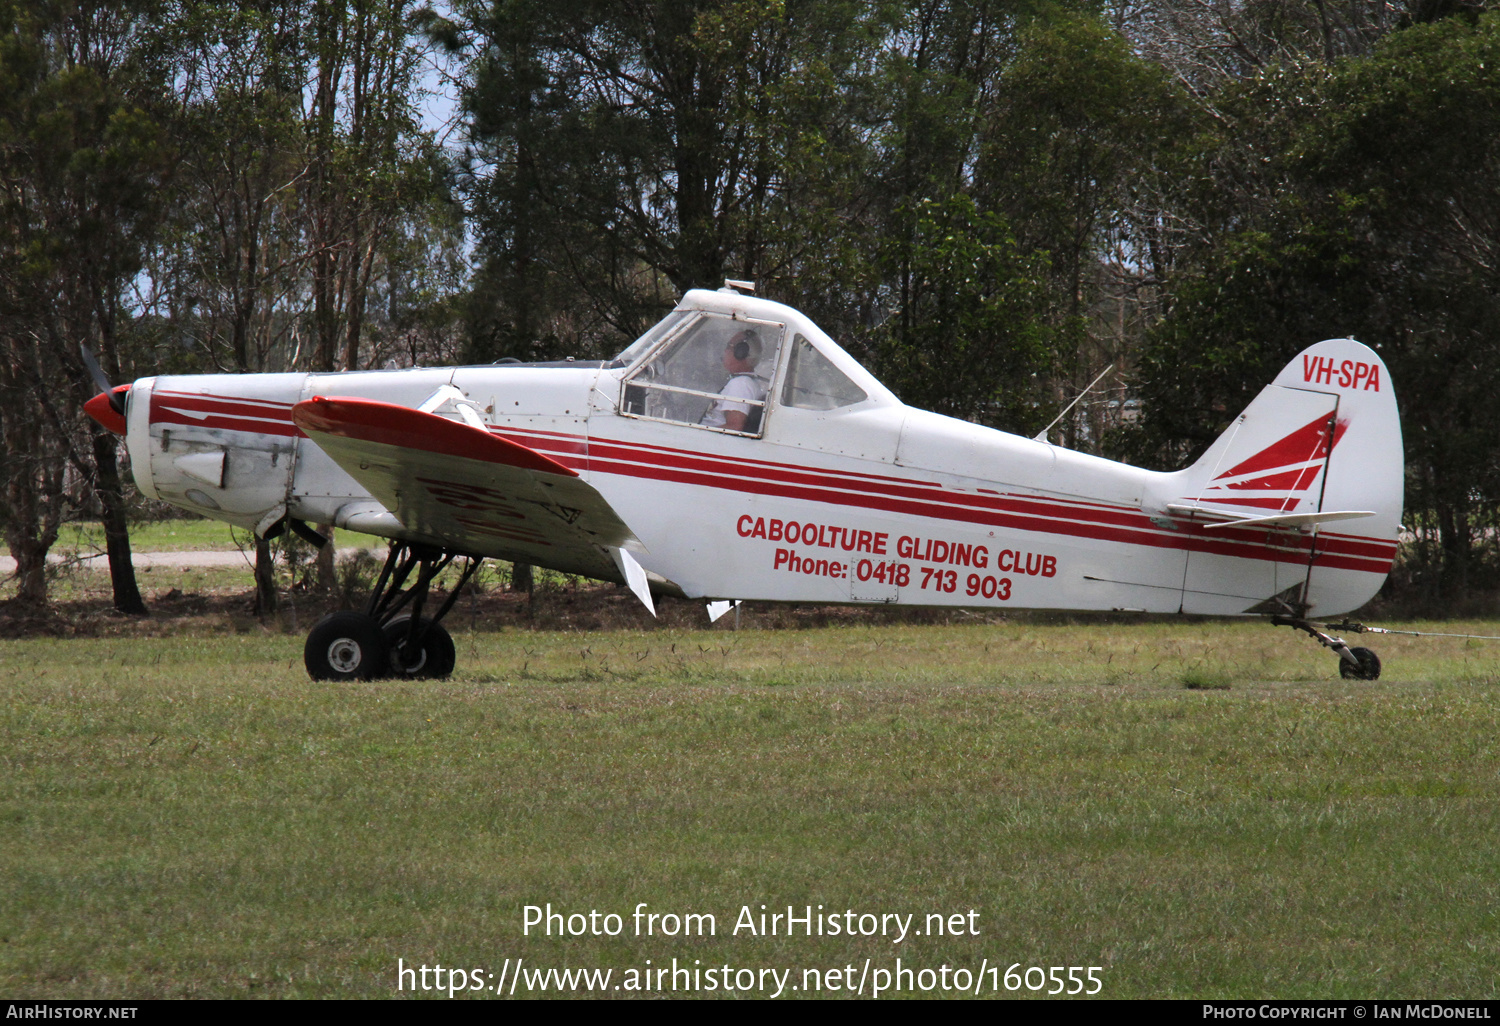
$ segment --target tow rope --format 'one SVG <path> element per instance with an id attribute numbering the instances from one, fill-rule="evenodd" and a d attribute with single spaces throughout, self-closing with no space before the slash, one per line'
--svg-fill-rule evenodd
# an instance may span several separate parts
<path id="1" fill-rule="evenodd" d="M 1500 636 L 1488 636 L 1453 633 L 1408 631 L 1382 628 L 1351 622 L 1323 624 L 1330 631 L 1350 632 L 1358 634 L 1365 633 L 1422 637 L 1441 637 L 1480 640 L 1493 640 L 1500 641 Z"/>

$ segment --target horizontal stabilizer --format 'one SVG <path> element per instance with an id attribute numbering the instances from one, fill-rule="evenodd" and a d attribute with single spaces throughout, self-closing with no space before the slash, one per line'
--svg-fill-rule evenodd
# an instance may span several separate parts
<path id="1" fill-rule="evenodd" d="M 1281 527 L 1303 529 L 1331 522 L 1357 519 L 1376 515 L 1373 511 L 1334 511 L 1293 514 L 1275 514 L 1263 516 L 1247 517 L 1239 511 L 1172 503 L 1166 507 L 1169 514 L 1194 520 L 1210 521 L 1204 524 L 1205 529 L 1215 529 L 1240 526 Z"/>
<path id="2" fill-rule="evenodd" d="M 1234 526 L 1283 527 L 1302 529 L 1314 527 L 1330 522 L 1358 519 L 1376 515 L 1374 511 L 1330 511 L 1311 513 L 1262 516 L 1204 525 L 1206 529 L 1213 529 Z"/>
<path id="3" fill-rule="evenodd" d="M 1192 520 L 1213 520 L 1226 521 L 1243 518 L 1243 513 L 1234 511 L 1216 509 L 1186 504 L 1170 503 L 1166 508 L 1168 513 L 1173 516 L 1186 518 Z"/>

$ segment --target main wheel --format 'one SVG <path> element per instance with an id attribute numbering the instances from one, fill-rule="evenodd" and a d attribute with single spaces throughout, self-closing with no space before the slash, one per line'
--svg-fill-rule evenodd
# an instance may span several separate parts
<path id="1" fill-rule="evenodd" d="M 305 667 L 313 680 L 370 680 L 384 676 L 387 665 L 387 646 L 378 624 L 373 618 L 361 613 L 344 611 L 331 614 L 322 619 L 309 633 L 304 650 Z"/>
<path id="2" fill-rule="evenodd" d="M 456 650 L 451 636 L 442 625 L 422 618 L 418 626 L 422 636 L 418 651 L 412 655 L 406 651 L 410 628 L 410 615 L 404 615 L 394 619 L 385 625 L 383 632 L 389 655 L 389 670 L 392 676 L 416 678 L 448 678 L 456 666 Z"/>
<path id="3" fill-rule="evenodd" d="M 1358 680 L 1375 680 L 1379 678 L 1381 670 L 1381 663 L 1377 655 L 1371 649 L 1360 647 L 1350 648 L 1351 652 L 1359 662 L 1359 667 L 1352 665 L 1346 660 L 1340 658 L 1339 664 L 1340 674 L 1343 679 Z"/>

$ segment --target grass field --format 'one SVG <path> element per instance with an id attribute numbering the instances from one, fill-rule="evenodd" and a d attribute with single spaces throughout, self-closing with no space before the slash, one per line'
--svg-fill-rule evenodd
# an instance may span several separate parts
<path id="1" fill-rule="evenodd" d="M 133 551 L 144 552 L 233 550 L 237 548 L 247 550 L 254 560 L 254 544 L 249 532 L 233 528 L 224 522 L 195 517 L 131 524 L 129 531 Z M 54 550 L 59 553 L 92 553 L 104 551 L 105 543 L 102 526 L 96 523 L 76 523 L 63 526 Z M 386 541 L 373 536 L 340 530 L 336 532 L 336 543 L 341 547 L 384 547 Z"/>
<path id="2" fill-rule="evenodd" d="M 174 591 L 191 594 L 221 594 L 254 589 L 255 545 L 250 533 L 217 521 L 195 518 L 136 523 L 129 528 L 133 553 L 212 552 L 236 554 L 230 564 L 221 566 L 153 566 L 143 559 L 135 560 L 136 581 L 149 606 L 159 596 Z M 102 526 L 95 523 L 65 524 L 50 554 L 53 560 L 48 587 L 50 601 L 63 605 L 107 601 L 113 592 L 105 564 L 87 568 L 80 561 L 104 553 L 105 545 Z M 351 559 L 349 549 L 363 549 L 373 554 L 364 575 L 372 580 L 387 552 L 387 539 L 339 529 L 334 536 L 341 564 Z M 299 568 L 295 575 L 288 570 L 286 538 L 274 542 L 281 589 L 290 586 L 293 577 L 310 575 L 315 550 L 300 541 L 293 543 Z M 15 597 L 18 581 L 12 576 L 0 575 L 0 603 Z M 491 560 L 480 573 L 491 580 L 508 570 L 508 565 Z M 562 579 L 549 571 L 537 570 L 538 582 L 556 583 Z M 437 579 L 440 585 L 458 577 L 456 571 Z"/>
<path id="3" fill-rule="evenodd" d="M 871 970 L 916 969 L 1098 965 L 1103 997 L 1482 997 L 1495 993 L 1500 959 L 1499 649 L 1443 639 L 1379 639 L 1387 674 L 1377 683 L 1340 682 L 1333 659 L 1292 633 L 1244 623 L 1101 625 L 894 626 L 788 631 L 458 633 L 459 675 L 447 682 L 314 685 L 301 672 L 299 638 L 278 633 L 0 642 L 0 880 L 0 992 L 11 997 L 395 997 L 398 965 L 465 967 L 487 986 L 513 967 L 611 969 L 611 986 L 630 985 L 627 971 L 667 967 L 792 970 L 787 987 L 811 985 L 803 970 Z M 884 915 L 962 914 L 959 936 L 756 936 L 732 932 L 743 907 Z M 523 936 L 523 907 L 550 903 L 555 911 L 621 915 L 619 936 Z M 647 912 L 714 914 L 715 936 L 635 936 L 631 912 L 644 901 Z M 1500 635 L 1494 623 L 1436 627 Z"/>

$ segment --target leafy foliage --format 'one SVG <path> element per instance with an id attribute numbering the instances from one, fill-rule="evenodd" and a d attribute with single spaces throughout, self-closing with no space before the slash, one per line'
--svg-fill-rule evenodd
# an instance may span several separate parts
<path id="1" fill-rule="evenodd" d="M 476 147 L 475 223 L 486 245 L 478 354 L 541 357 L 570 349 L 603 354 L 636 335 L 688 288 L 718 286 L 727 275 L 773 281 L 793 273 L 815 246 L 819 209 L 838 205 L 838 188 L 828 180 L 848 170 L 858 133 L 849 116 L 858 94 L 846 88 L 864 50 L 867 18 L 860 4 L 687 1 L 631 6 L 587 0 L 507 0 L 468 15 L 477 44 L 472 87 L 465 97 Z"/>
<path id="2" fill-rule="evenodd" d="M 1042 426 L 1043 390 L 1051 356 L 1048 332 L 1040 317 L 1045 301 L 1041 277 L 1046 260 L 1021 253 L 1002 216 L 977 210 L 968 195 L 956 194 L 945 201 L 922 200 L 912 212 L 911 257 L 904 262 L 897 313 L 879 331 L 878 363 L 885 379 L 899 383 L 906 401 L 935 411 L 968 416 L 985 423 L 1029 434 Z M 906 239 L 901 239 L 900 256 L 905 257 Z"/>
<path id="3" fill-rule="evenodd" d="M 1143 353 L 1147 431 L 1160 453 L 1170 453 L 1182 438 L 1202 447 L 1267 375 L 1311 339 L 1348 335 L 1374 344 L 1393 370 L 1405 424 L 1411 523 L 1441 551 L 1441 579 L 1451 586 L 1467 585 L 1476 543 L 1492 521 L 1500 493 L 1500 415 L 1488 392 L 1500 369 L 1499 317 L 1494 260 L 1500 238 L 1500 199 L 1494 191 L 1500 155 L 1500 17 L 1490 14 L 1476 20 L 1450 19 L 1396 33 L 1370 55 L 1330 68 L 1287 70 L 1238 90 L 1227 105 L 1236 126 L 1257 119 L 1268 128 L 1255 134 L 1225 133 L 1204 149 L 1201 168 L 1218 186 L 1195 205 L 1207 228 L 1175 291 L 1174 307 Z"/>

